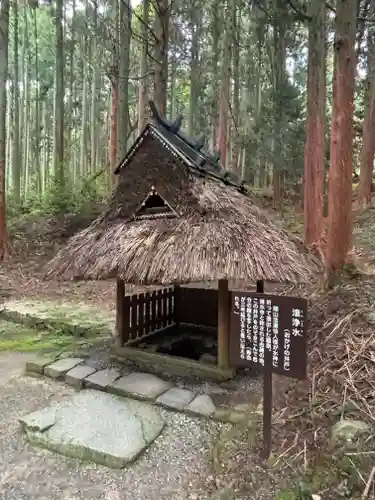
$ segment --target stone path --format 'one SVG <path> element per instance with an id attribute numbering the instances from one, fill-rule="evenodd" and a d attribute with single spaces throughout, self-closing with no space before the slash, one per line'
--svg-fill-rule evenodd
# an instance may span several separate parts
<path id="1" fill-rule="evenodd" d="M 70 399 L 57 404 L 51 405 L 22 417 L 20 421 L 28 441 L 34 444 L 73 458 L 97 463 L 115 469 L 121 469 L 140 456 L 143 451 L 155 440 L 163 429 L 165 424 L 164 420 L 152 405 L 129 399 L 125 399 L 109 394 L 88 389 L 77 393 Z"/>
<path id="2" fill-rule="evenodd" d="M 164 407 L 169 410 L 183 412 L 200 417 L 208 418 L 224 422 L 237 423 L 248 417 L 249 411 L 256 412 L 262 411 L 259 407 L 244 404 L 236 405 L 231 408 L 217 408 L 209 395 L 185 388 L 174 386 L 171 382 L 148 373 L 134 372 L 123 375 L 116 368 L 107 368 L 98 370 L 87 364 L 83 358 L 64 358 L 60 359 L 40 357 L 26 363 L 26 372 L 39 376 L 45 376 L 55 380 L 63 381 L 77 389 L 89 388 L 128 398 L 146 401 L 156 405 Z"/>
<path id="3" fill-rule="evenodd" d="M 161 405 L 156 409 L 165 422 L 165 428 L 149 448 L 134 463 L 122 470 L 113 469 L 63 456 L 26 443 L 20 429 L 19 420 L 21 416 L 52 404 L 59 404 L 85 392 L 77 393 L 72 387 L 51 378 L 23 376 L 25 356 L 12 353 L 0 353 L 0 443 L 0 500 L 167 500 L 218 499 L 213 493 L 217 490 L 215 475 L 212 466 L 211 452 L 221 429 L 225 430 L 229 426 L 212 420 L 195 418 L 180 412 L 167 411 Z"/>

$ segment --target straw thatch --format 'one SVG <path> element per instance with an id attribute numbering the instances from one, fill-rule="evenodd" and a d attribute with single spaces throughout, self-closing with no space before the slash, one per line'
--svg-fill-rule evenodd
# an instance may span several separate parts
<path id="1" fill-rule="evenodd" d="M 290 236 L 269 222 L 266 217 L 251 201 L 250 197 L 234 187 L 216 179 L 214 175 L 194 169 L 193 162 L 169 143 L 156 127 L 148 125 L 119 169 L 119 183 L 113 194 L 106 212 L 87 229 L 74 236 L 49 264 L 47 277 L 56 279 L 106 279 L 118 276 L 130 283 L 141 284 L 164 284 L 209 281 L 223 278 L 251 281 L 263 279 L 273 281 L 309 281 L 320 265 L 318 259 L 307 251 L 299 240 Z M 179 216 L 146 220 L 135 220 L 133 216 L 150 191 L 152 185 Z"/>

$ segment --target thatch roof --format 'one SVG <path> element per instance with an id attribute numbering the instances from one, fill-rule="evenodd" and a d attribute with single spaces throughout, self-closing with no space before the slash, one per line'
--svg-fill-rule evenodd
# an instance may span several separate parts
<path id="1" fill-rule="evenodd" d="M 213 156 L 194 149 L 194 145 L 185 141 L 182 135 L 174 133 L 163 127 L 148 124 L 117 170 L 119 182 L 110 200 L 107 210 L 88 228 L 76 234 L 48 265 L 47 278 L 62 279 L 106 279 L 118 276 L 130 283 L 141 284 L 164 284 L 209 281 L 224 278 L 236 280 L 254 281 L 262 279 L 272 281 L 308 281 L 320 267 L 318 259 L 305 248 L 300 241 L 270 223 L 264 213 L 254 205 L 242 185 L 237 184 L 218 171 Z M 142 215 L 142 202 L 146 199 L 152 187 L 165 202 L 165 207 L 153 209 L 153 215 Z M 184 147 L 179 147 L 179 141 L 184 143 Z"/>

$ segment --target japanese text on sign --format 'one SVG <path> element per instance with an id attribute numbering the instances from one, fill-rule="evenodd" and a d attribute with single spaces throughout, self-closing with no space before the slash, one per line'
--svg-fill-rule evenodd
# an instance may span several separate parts
<path id="1" fill-rule="evenodd" d="M 233 293 L 231 324 L 231 351 L 230 356 L 234 363 L 240 366 L 255 365 L 265 367 L 265 353 L 269 352 L 268 359 L 272 360 L 272 372 L 299 378 L 303 378 L 306 370 L 306 323 L 307 305 L 305 300 L 298 298 L 243 292 Z"/>

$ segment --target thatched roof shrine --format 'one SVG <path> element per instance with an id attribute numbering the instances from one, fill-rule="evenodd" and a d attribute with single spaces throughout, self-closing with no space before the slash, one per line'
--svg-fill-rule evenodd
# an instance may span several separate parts
<path id="1" fill-rule="evenodd" d="M 319 268 L 319 261 L 307 251 L 300 241 L 269 222 L 265 214 L 252 203 L 250 194 L 243 185 L 233 180 L 233 176 L 221 170 L 216 157 L 203 150 L 203 140 L 192 141 L 179 131 L 180 122 L 168 123 L 156 113 L 156 124 L 147 124 L 117 169 L 118 184 L 111 197 L 106 211 L 88 228 L 75 235 L 50 263 L 47 277 L 58 279 L 105 279 L 118 277 L 129 283 L 142 284 L 170 284 L 227 279 L 251 281 L 261 280 L 278 281 L 308 281 Z"/>

